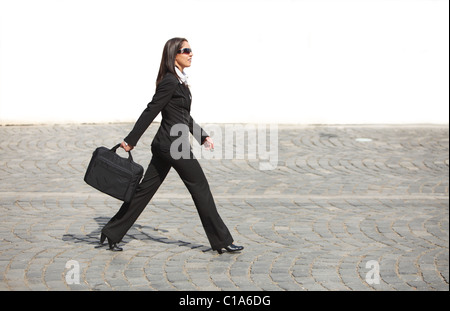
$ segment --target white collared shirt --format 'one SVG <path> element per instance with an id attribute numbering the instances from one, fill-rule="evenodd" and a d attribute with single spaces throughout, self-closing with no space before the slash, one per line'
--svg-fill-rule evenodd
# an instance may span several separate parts
<path id="1" fill-rule="evenodd" d="M 184 84 L 188 85 L 188 77 L 183 70 L 183 72 L 180 71 L 178 67 L 175 66 L 175 70 L 177 74 L 180 79 L 180 84 L 184 83 Z"/>

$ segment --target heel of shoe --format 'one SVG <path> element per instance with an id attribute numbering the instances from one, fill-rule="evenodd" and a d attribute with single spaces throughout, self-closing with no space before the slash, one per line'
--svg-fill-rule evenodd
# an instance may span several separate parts
<path id="1" fill-rule="evenodd" d="M 218 251 L 217 249 L 218 254 L 222 254 L 223 253 L 223 249 L 219 249 Z"/>
<path id="2" fill-rule="evenodd" d="M 99 242 L 97 246 L 94 247 L 96 248 L 102 248 L 104 246 L 104 242 L 106 238 L 106 237 L 107 236 L 102 233 L 100 237 L 100 238 Z"/>
<path id="3" fill-rule="evenodd" d="M 104 245 L 103 244 L 106 238 L 106 235 L 103 233 L 101 233 L 100 240 L 100 245 Z"/>

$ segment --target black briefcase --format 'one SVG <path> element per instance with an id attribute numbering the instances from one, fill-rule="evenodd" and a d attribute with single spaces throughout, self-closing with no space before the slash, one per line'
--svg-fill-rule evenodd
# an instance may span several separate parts
<path id="1" fill-rule="evenodd" d="M 128 159 L 119 156 L 116 151 L 120 144 L 119 144 L 110 149 L 103 147 L 99 147 L 94 151 L 86 172 L 85 174 L 84 181 L 91 186 L 100 191 L 122 201 L 127 202 L 131 201 L 143 175 L 144 170 L 142 166 L 134 162 L 130 151 L 129 153 Z"/>

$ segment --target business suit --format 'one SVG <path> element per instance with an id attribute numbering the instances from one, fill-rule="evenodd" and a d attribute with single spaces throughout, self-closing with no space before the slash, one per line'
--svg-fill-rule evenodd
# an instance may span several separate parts
<path id="1" fill-rule="evenodd" d="M 233 243 L 233 238 L 218 213 L 206 178 L 197 160 L 193 155 L 188 141 L 180 145 L 180 141 L 189 139 L 181 133 L 171 133 L 171 129 L 176 125 L 185 126 L 202 145 L 208 135 L 197 125 L 190 115 L 191 95 L 188 87 L 180 83 L 177 77 L 168 72 L 158 85 L 152 100 L 144 110 L 131 131 L 124 141 L 134 147 L 140 138 L 157 115 L 161 112 L 162 116 L 161 124 L 152 142 L 152 159 L 140 184 L 131 202 L 123 204 L 118 212 L 105 226 L 101 232 L 114 243 L 120 242 L 125 234 L 138 218 L 166 177 L 171 167 L 175 169 L 189 191 L 193 199 L 212 249 L 219 250 Z M 183 150 L 189 157 L 174 158 L 171 153 L 171 146 L 175 141 L 181 149 L 189 145 L 189 150 Z"/>

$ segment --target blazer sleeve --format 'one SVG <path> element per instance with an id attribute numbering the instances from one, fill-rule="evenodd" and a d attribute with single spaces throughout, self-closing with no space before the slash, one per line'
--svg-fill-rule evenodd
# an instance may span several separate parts
<path id="1" fill-rule="evenodd" d="M 196 123 L 192 117 L 191 115 L 189 118 L 189 128 L 190 132 L 200 145 L 202 145 L 207 137 L 209 137 L 209 135 Z"/>
<path id="2" fill-rule="evenodd" d="M 136 146 L 137 142 L 156 117 L 164 107 L 164 106 L 168 104 L 172 97 L 174 93 L 179 82 L 176 77 L 168 73 L 159 84 L 153 97 L 151 102 L 149 103 L 136 122 L 132 130 L 124 140 L 127 143 L 132 146 Z"/>

